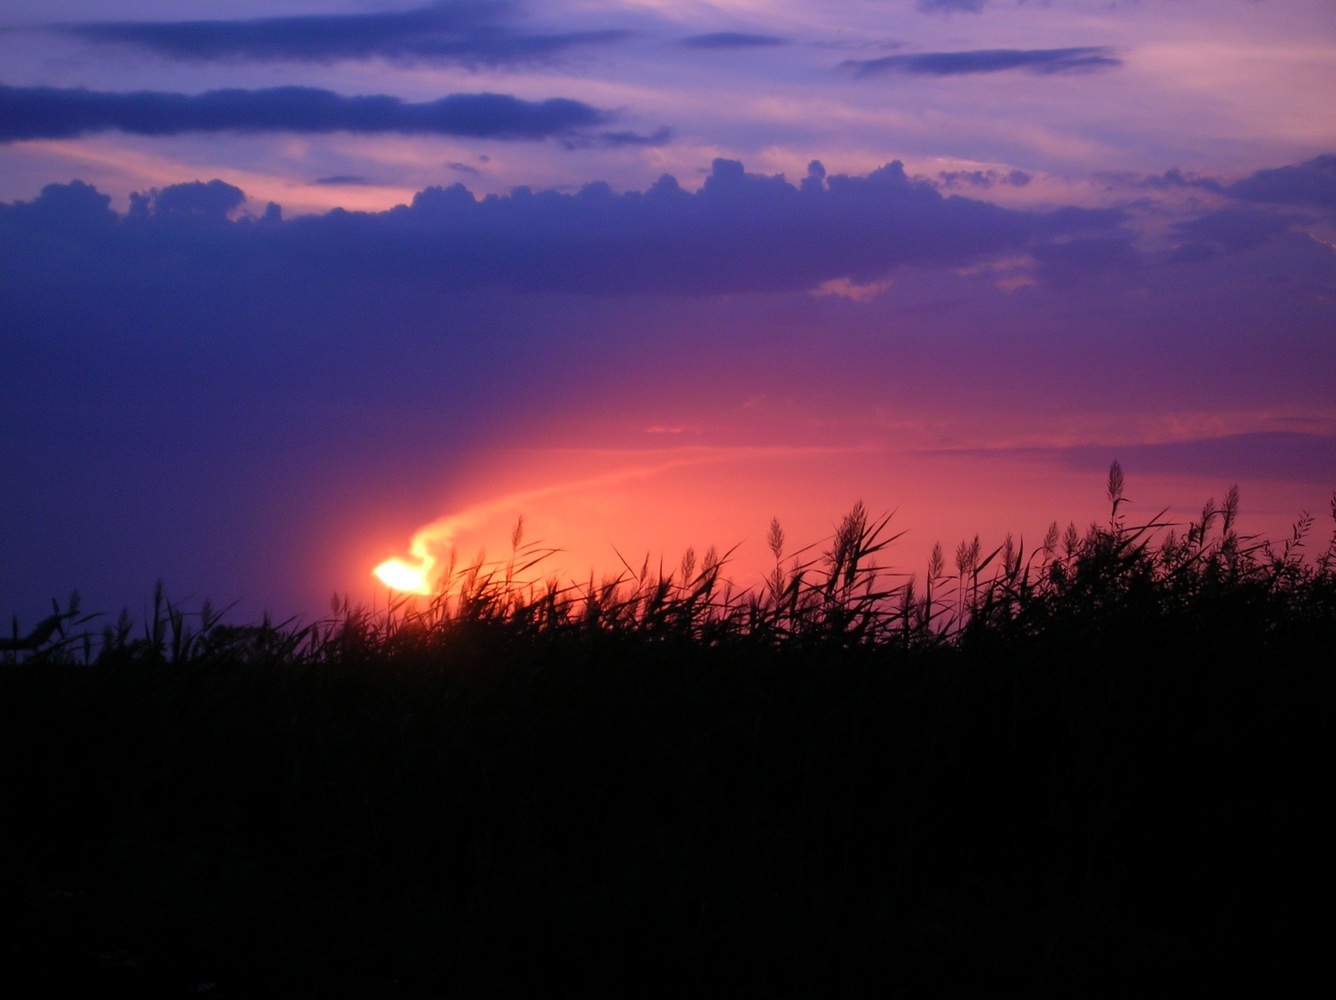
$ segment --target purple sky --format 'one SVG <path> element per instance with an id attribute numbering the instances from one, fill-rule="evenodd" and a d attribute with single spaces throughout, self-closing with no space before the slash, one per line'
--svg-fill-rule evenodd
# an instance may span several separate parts
<path id="1" fill-rule="evenodd" d="M 30 620 L 75 587 L 91 610 L 139 609 L 159 575 L 176 598 L 318 616 L 332 590 L 371 596 L 370 566 L 421 541 L 494 553 L 520 511 L 534 536 L 568 549 L 560 569 L 616 568 L 616 550 L 677 561 L 682 546 L 739 543 L 740 570 L 761 560 L 766 524 L 777 514 L 795 542 L 814 542 L 858 498 L 911 532 L 890 560 L 909 572 L 936 538 L 1042 532 L 1050 519 L 1101 517 L 1107 462 L 1121 460 L 1137 511 L 1187 517 L 1238 481 L 1247 528 L 1278 535 L 1305 508 L 1323 518 L 1336 480 L 1336 12 L 1329 0 L 665 2 L 205 3 L 118 3 L 10 0 L 0 18 L 0 459 L 3 469 L 0 611 Z"/>

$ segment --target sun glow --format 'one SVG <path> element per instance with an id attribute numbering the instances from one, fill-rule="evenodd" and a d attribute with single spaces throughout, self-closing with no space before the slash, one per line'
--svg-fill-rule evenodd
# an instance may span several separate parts
<path id="1" fill-rule="evenodd" d="M 711 545 L 731 552 L 729 578 L 747 587 L 773 568 L 773 557 L 760 539 L 767 519 L 776 515 L 793 538 L 817 544 L 831 531 L 839 515 L 864 490 L 899 501 L 904 488 L 869 480 L 864 471 L 877 455 L 863 446 L 809 447 L 693 446 L 643 452 L 562 451 L 553 455 L 510 455 L 511 472 L 490 497 L 422 526 L 412 536 L 406 557 L 388 559 L 373 570 L 375 578 L 399 593 L 424 595 L 449 594 L 458 566 L 506 572 L 518 552 L 528 582 L 553 577 L 564 583 L 632 572 L 646 560 L 673 565 L 689 547 L 701 552 Z M 953 478 L 919 474 L 912 458 L 901 456 L 892 465 L 897 480 L 928 481 Z M 933 495 L 928 504 L 939 515 L 953 507 L 944 497 Z M 929 519 L 921 517 L 915 527 L 926 534 L 935 528 Z M 897 561 L 910 558 L 905 545 L 897 546 Z M 539 565 L 528 564 L 530 555 L 545 553 Z M 488 553 L 500 553 L 500 562 L 488 562 Z M 517 527 L 521 518 L 526 531 L 523 537 Z"/>
<path id="2" fill-rule="evenodd" d="M 655 478 L 669 472 L 718 461 L 720 456 L 707 451 L 690 453 L 685 457 L 625 465 L 590 476 L 512 492 L 439 519 L 419 529 L 411 539 L 409 559 L 391 558 L 374 568 L 373 574 L 392 589 L 409 594 L 431 595 L 443 589 L 443 581 L 434 575 L 441 555 L 450 554 L 461 541 L 480 543 L 478 564 L 483 566 L 488 528 L 494 536 L 498 523 L 515 524 L 515 519 L 542 505 L 599 496 L 609 489 Z M 519 530 L 516 526 L 512 547 L 520 544 Z"/>
<path id="3" fill-rule="evenodd" d="M 423 553 L 417 557 L 417 564 L 413 565 L 399 558 L 392 558 L 378 565 L 373 571 L 375 576 L 392 589 L 406 593 L 425 595 L 430 595 L 433 591 L 431 576 L 436 560 L 428 554 Z"/>

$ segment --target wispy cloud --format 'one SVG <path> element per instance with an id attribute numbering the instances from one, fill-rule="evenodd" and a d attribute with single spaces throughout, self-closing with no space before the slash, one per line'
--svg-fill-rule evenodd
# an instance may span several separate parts
<path id="1" fill-rule="evenodd" d="M 1024 187 L 1031 182 L 1032 176 L 1018 169 L 1014 169 L 1006 173 L 1000 173 L 995 170 L 953 171 L 942 171 L 937 175 L 942 187 L 949 188 L 969 187 L 986 189 L 1001 185 Z"/>
<path id="2" fill-rule="evenodd" d="M 234 89 L 211 91 L 196 95 L 149 91 L 125 93 L 53 88 L 21 88 L 0 86 L 0 142 L 45 138 L 66 138 L 110 130 L 153 136 L 222 131 L 323 133 L 333 132 L 430 134 L 507 139 L 535 139 L 576 134 L 610 119 L 606 112 L 576 100 L 556 98 L 536 102 L 496 93 L 454 94 L 432 102 L 409 103 L 388 95 L 344 96 L 326 90 L 296 86 L 250 90 Z"/>
<path id="3" fill-rule="evenodd" d="M 373 183 L 367 178 L 360 175 L 331 175 L 316 179 L 312 183 L 317 185 L 336 186 L 365 186 Z"/>
<path id="4" fill-rule="evenodd" d="M 980 13 L 987 0 L 919 0 L 914 6 L 926 13 L 954 13 L 958 11 L 969 13 Z"/>
<path id="5" fill-rule="evenodd" d="M 1046 449 L 1009 449 L 1005 453 L 1051 459 L 1073 469 L 1097 472 L 1107 467 L 1111 451 L 1125 464 L 1148 473 L 1212 476 L 1224 481 L 1245 469 L 1249 475 L 1287 481 L 1310 481 L 1326 485 L 1336 476 L 1336 436 L 1287 432 L 1254 432 L 1160 443 L 1105 444 Z M 993 450 L 991 454 L 1001 454 L 1005 450 Z"/>
<path id="6" fill-rule="evenodd" d="M 382 58 L 406 62 L 436 62 L 490 65 L 527 62 L 549 58 L 575 46 L 616 42 L 627 35 L 624 31 L 531 32 L 515 25 L 515 5 L 491 0 L 456 0 L 407 11 L 358 14 L 310 15 L 230 20 L 92 22 L 54 26 L 50 30 L 97 42 L 130 45 L 176 59 L 194 61 L 229 60 L 259 61 L 286 60 L 321 62 Z"/>
<path id="7" fill-rule="evenodd" d="M 919 10 L 929 13 L 950 13 L 959 12 L 978 13 L 982 11 L 986 4 L 986 0 L 917 0 L 916 6 Z"/>
<path id="8" fill-rule="evenodd" d="M 845 60 L 840 66 L 852 70 L 856 77 L 895 74 L 922 76 L 950 76 L 1000 72 L 1016 70 L 1039 74 L 1071 73 L 1113 68 L 1121 65 L 1121 61 L 1110 47 L 1096 46 L 1050 49 L 990 49 L 894 55 L 870 60 Z"/>
<path id="9" fill-rule="evenodd" d="M 640 146 L 651 147 L 668 145 L 674 136 L 672 128 L 662 127 L 649 134 L 645 134 L 627 130 L 606 131 L 595 134 L 582 134 L 562 139 L 563 144 L 572 149 L 593 146 L 617 147 L 622 146 Z"/>
<path id="10" fill-rule="evenodd" d="M 702 49 L 734 49 L 781 46 L 788 44 L 787 40 L 776 36 L 753 34 L 738 32 L 717 32 L 690 36 L 681 40 L 680 44 L 687 47 Z"/>

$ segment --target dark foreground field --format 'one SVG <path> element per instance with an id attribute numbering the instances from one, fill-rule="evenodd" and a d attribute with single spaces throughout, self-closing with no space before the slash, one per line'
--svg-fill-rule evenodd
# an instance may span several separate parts
<path id="1" fill-rule="evenodd" d="M 829 550 L 753 598 L 728 595 L 709 559 L 673 579 L 627 577 L 620 588 L 542 593 L 496 576 L 459 580 L 464 597 L 391 619 L 348 612 L 307 631 L 196 625 L 164 603 L 149 627 L 9 654 L 0 672 L 0 865 L 3 977 L 31 996 L 398 997 L 595 996 L 1139 996 L 1293 986 L 1327 956 L 1336 569 L 1239 540 L 1214 514 L 1176 540 L 1121 524 L 1111 523 L 1029 556 L 961 550 L 950 578 L 939 565 L 935 592 L 878 591 L 868 563 L 885 526 L 851 514 Z"/>

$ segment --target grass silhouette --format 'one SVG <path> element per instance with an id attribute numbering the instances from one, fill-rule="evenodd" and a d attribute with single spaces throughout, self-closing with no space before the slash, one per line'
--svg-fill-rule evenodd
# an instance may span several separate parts
<path id="1" fill-rule="evenodd" d="M 231 626 L 211 607 L 189 615 L 158 592 L 144 624 L 124 616 L 95 635 L 74 600 L 37 644 L 16 627 L 0 673 L 0 749 L 6 966 L 52 995 L 126 987 L 138 995 L 295 996 L 838 995 L 1126 995 L 1299 982 L 1323 954 L 1320 873 L 1328 867 L 1333 648 L 1336 641 L 1336 538 L 1305 559 L 1311 517 L 1280 544 L 1238 534 L 1236 490 L 1188 525 L 1127 522 L 1121 468 L 1110 470 L 1108 523 L 1051 530 L 1040 546 L 960 544 L 951 569 L 939 546 L 921 578 L 890 573 L 891 521 L 855 506 L 826 543 L 789 554 L 781 525 L 770 525 L 774 571 L 753 591 L 727 581 L 728 553 L 687 554 L 673 570 L 627 565 L 618 577 L 567 584 L 540 577 L 544 549 L 516 533 L 506 562 L 447 569 L 439 595 L 372 612 L 338 601 L 324 622 Z"/>

